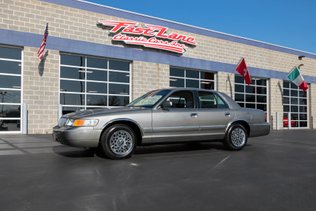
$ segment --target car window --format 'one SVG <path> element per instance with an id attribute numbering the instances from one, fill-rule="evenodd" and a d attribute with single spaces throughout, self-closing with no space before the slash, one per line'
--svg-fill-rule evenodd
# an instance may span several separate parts
<path id="1" fill-rule="evenodd" d="M 222 100 L 220 96 L 215 93 L 209 92 L 200 91 L 199 93 L 198 91 L 199 96 L 200 106 L 202 108 L 228 108 L 227 104 Z"/>
<path id="2" fill-rule="evenodd" d="M 151 108 L 152 107 L 162 98 L 167 95 L 170 91 L 171 90 L 158 90 L 160 91 L 155 91 L 149 92 L 146 94 L 134 100 L 129 104 L 126 106 L 131 107 L 147 107 Z"/>
<path id="3" fill-rule="evenodd" d="M 171 108 L 194 108 L 194 102 L 193 93 L 190 91 L 178 91 L 176 92 L 175 92 L 166 99 L 166 101 L 170 101 L 171 103 Z"/>

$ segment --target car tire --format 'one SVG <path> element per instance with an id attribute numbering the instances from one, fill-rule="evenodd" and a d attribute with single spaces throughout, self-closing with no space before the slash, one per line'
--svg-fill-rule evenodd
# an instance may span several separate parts
<path id="1" fill-rule="evenodd" d="M 246 130 L 243 125 L 237 124 L 232 124 L 226 133 L 225 137 L 224 142 L 225 147 L 230 150 L 236 151 L 240 150 L 247 144 L 248 134 Z"/>
<path id="2" fill-rule="evenodd" d="M 111 159 L 125 159 L 131 157 L 135 149 L 136 145 L 136 136 L 134 132 L 129 126 L 121 124 L 111 126 L 105 130 L 101 136 L 100 142 L 100 146 L 99 146 L 101 150 L 104 154 L 107 157 Z"/>

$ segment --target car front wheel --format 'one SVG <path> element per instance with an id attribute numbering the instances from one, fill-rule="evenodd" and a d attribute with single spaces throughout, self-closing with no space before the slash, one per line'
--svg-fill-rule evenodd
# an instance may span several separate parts
<path id="1" fill-rule="evenodd" d="M 118 124 L 119 125 L 114 125 L 105 130 L 101 137 L 100 143 L 100 147 L 102 151 L 108 158 L 115 159 L 123 159 L 131 157 L 135 149 L 136 142 L 136 138 L 135 134 L 131 128 L 129 126 Z"/>
<path id="2" fill-rule="evenodd" d="M 224 145 L 230 150 L 241 150 L 247 143 L 247 141 L 248 135 L 246 130 L 242 125 L 238 124 L 233 124 L 229 129 L 226 134 L 224 141 Z"/>

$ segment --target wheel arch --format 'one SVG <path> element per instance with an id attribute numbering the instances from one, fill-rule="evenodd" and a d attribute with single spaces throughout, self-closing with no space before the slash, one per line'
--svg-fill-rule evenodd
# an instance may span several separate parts
<path id="1" fill-rule="evenodd" d="M 236 120 L 234 121 L 229 124 L 228 125 L 226 129 L 225 134 L 226 134 L 231 126 L 235 124 L 239 124 L 243 126 L 246 130 L 247 132 L 247 136 L 251 135 L 250 134 L 250 126 L 247 121 L 243 120 Z"/>
<path id="2" fill-rule="evenodd" d="M 105 124 L 103 128 L 100 136 L 99 141 L 100 142 L 102 136 L 105 131 L 110 127 L 117 124 L 120 124 L 129 126 L 135 133 L 136 137 L 136 141 L 137 141 L 136 145 L 141 145 L 142 142 L 143 132 L 141 129 L 141 128 L 138 123 L 130 119 L 125 119 L 125 118 L 123 119 L 115 119 L 110 121 Z"/>

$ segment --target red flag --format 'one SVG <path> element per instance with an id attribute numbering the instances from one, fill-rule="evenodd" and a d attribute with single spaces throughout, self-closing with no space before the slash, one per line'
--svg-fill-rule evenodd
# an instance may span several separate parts
<path id="1" fill-rule="evenodd" d="M 37 53 L 38 53 L 38 57 L 41 61 L 43 59 L 45 47 L 46 47 L 46 43 L 48 35 L 48 23 L 47 23 L 45 31 L 43 37 L 42 42 Z"/>
<path id="2" fill-rule="evenodd" d="M 246 65 L 245 59 L 243 58 L 242 57 L 236 68 L 236 70 L 239 74 L 240 72 L 240 75 L 244 77 L 244 79 L 248 86 L 251 82 L 251 78 L 250 74 Z"/>

